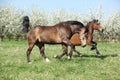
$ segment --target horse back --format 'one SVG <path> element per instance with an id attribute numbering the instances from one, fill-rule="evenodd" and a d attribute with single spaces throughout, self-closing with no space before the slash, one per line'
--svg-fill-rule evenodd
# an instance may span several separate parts
<path id="1" fill-rule="evenodd" d="M 50 43 L 61 43 L 61 39 L 57 30 L 55 27 L 50 27 L 46 26 L 44 27 L 36 27 L 34 30 L 36 38 L 39 42 Z"/>

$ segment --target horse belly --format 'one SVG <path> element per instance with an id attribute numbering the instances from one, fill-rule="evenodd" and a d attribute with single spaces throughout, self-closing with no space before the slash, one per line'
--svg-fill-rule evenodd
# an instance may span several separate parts
<path id="1" fill-rule="evenodd" d="M 81 42 L 79 38 L 79 33 L 78 35 L 77 33 L 73 35 L 70 40 L 72 44 L 77 45 L 81 45 Z"/>
<path id="2" fill-rule="evenodd" d="M 47 34 L 44 34 L 44 36 L 40 35 L 42 36 L 40 36 L 41 42 L 48 43 L 61 43 L 61 40 L 58 34 L 56 33 L 57 34 L 51 33 Z"/>

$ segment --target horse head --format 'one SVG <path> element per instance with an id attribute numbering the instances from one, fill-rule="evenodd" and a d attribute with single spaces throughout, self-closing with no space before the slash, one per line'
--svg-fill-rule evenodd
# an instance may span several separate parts
<path id="1" fill-rule="evenodd" d="M 103 32 L 104 29 L 103 28 L 100 24 L 99 21 L 94 19 L 94 20 L 89 22 L 88 25 L 89 26 L 96 30 L 101 31 L 99 32 Z"/>

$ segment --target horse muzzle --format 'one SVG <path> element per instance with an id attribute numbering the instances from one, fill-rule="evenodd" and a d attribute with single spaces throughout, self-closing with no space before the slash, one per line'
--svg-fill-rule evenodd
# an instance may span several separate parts
<path id="1" fill-rule="evenodd" d="M 81 45 L 82 47 L 86 47 L 86 45 Z"/>
<path id="2" fill-rule="evenodd" d="M 101 32 L 103 32 L 105 30 L 102 28 L 98 30 Z"/>

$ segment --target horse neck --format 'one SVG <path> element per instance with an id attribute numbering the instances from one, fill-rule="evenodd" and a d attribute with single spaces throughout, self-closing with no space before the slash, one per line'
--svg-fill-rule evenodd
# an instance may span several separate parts
<path id="1" fill-rule="evenodd" d="M 94 32 L 93 26 L 94 25 L 90 24 L 86 27 L 88 27 L 88 36 L 87 41 L 90 45 L 91 40 L 92 42 L 93 36 L 93 30 Z"/>

